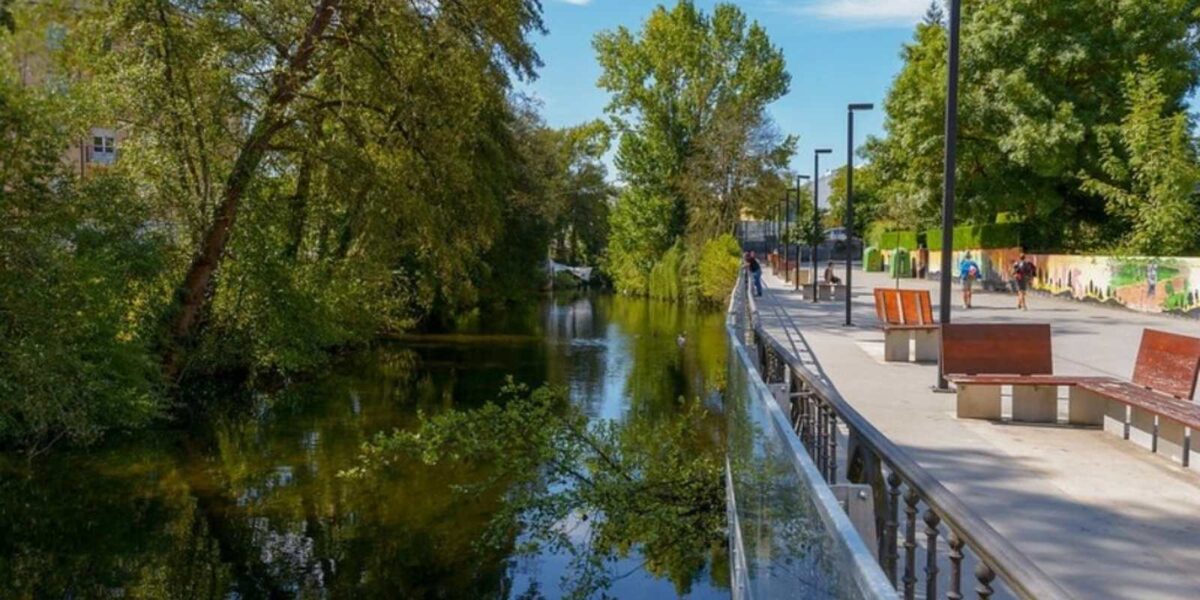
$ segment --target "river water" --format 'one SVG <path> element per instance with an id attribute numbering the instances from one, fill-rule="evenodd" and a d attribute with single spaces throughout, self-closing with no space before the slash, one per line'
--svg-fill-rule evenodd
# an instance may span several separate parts
<path id="1" fill-rule="evenodd" d="M 358 464 L 363 444 L 381 432 L 414 430 L 421 415 L 473 409 L 495 399 L 508 377 L 533 387 L 546 383 L 568 389 L 571 403 L 597 423 L 612 423 L 611 433 L 637 458 L 634 476 L 678 469 L 683 486 L 694 458 L 724 456 L 723 421 L 717 389 L 724 381 L 727 350 L 722 314 L 665 303 L 601 295 L 545 298 L 524 310 L 481 316 L 449 333 L 407 336 L 340 359 L 327 373 L 277 392 L 257 394 L 236 414 L 212 420 L 203 430 L 140 432 L 87 451 L 57 451 L 31 465 L 17 456 L 0 457 L 0 598 L 555 598 L 570 595 L 624 598 L 726 598 L 729 594 L 726 550 L 718 535 L 662 532 L 654 495 L 631 499 L 639 518 L 607 534 L 602 544 L 588 537 L 592 522 L 562 522 L 555 525 L 573 545 L 565 549 L 525 543 L 547 532 L 516 529 L 502 543 L 484 542 L 484 533 L 514 493 L 502 487 L 470 488 L 488 477 L 487 465 L 403 461 L 359 479 L 344 475 Z M 688 425 L 687 448 L 652 448 L 659 441 L 643 439 L 683 414 L 684 398 L 699 404 L 701 417 Z M 718 496 L 697 510 L 721 511 L 723 499 Z"/>

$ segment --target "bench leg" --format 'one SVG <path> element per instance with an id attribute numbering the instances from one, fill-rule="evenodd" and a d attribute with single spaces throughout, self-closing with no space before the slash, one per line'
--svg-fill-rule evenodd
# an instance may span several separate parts
<path id="1" fill-rule="evenodd" d="M 1109 433 L 1128 440 L 1128 434 L 1126 429 L 1126 425 L 1128 421 L 1127 414 L 1127 407 L 1125 404 L 1111 400 L 1106 400 L 1105 403 L 1103 425 L 1104 430 Z"/>
<path id="2" fill-rule="evenodd" d="M 1155 415 L 1147 411 L 1134 407 L 1130 407 L 1129 429 L 1130 433 L 1129 440 L 1152 451 L 1157 451 L 1157 437 L 1155 431 Z"/>
<path id="3" fill-rule="evenodd" d="M 833 296 L 835 301 L 845 301 L 847 292 L 846 286 L 842 285 L 838 285 L 835 289 Z"/>
<path id="4" fill-rule="evenodd" d="M 890 362 L 905 362 L 909 361 L 910 354 L 909 333 L 906 331 L 885 331 L 885 361 Z"/>
<path id="5" fill-rule="evenodd" d="M 1055 423 L 1057 419 L 1057 387 L 1042 385 L 1018 385 L 1013 387 L 1012 421 L 1043 423 Z"/>
<path id="6" fill-rule="evenodd" d="M 827 286 L 818 286 L 818 297 L 820 301 L 830 301 L 832 293 L 831 288 Z"/>
<path id="7" fill-rule="evenodd" d="M 957 418 L 965 418 L 999 420 L 1001 416 L 1001 393 L 1000 386 L 988 385 L 967 385 L 957 384 Z"/>
<path id="8" fill-rule="evenodd" d="M 1103 426 L 1105 414 L 1105 399 L 1094 393 L 1077 386 L 1071 386 L 1069 393 L 1068 422 L 1073 425 L 1092 426 Z"/>
<path id="9" fill-rule="evenodd" d="M 938 362 L 939 356 L 939 335 L 937 330 L 919 330 L 914 331 L 915 345 L 915 360 L 918 362 Z"/>
<path id="10" fill-rule="evenodd" d="M 1184 463 L 1184 455 L 1186 434 L 1185 427 L 1178 422 L 1165 418 L 1159 418 L 1159 434 L 1158 449 L 1159 453 L 1169 457 L 1179 463 Z"/>

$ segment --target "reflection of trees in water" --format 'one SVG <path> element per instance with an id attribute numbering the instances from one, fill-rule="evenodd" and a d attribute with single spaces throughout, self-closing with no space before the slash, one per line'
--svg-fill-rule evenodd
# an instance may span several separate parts
<path id="1" fill-rule="evenodd" d="M 380 438 L 364 453 L 362 466 L 348 474 L 358 479 L 416 460 L 441 467 L 488 467 L 491 476 L 460 488 L 460 496 L 502 489 L 505 501 L 491 521 L 487 543 L 506 544 L 514 538 L 520 541 L 517 551 L 526 554 L 550 552 L 572 557 L 565 587 L 573 596 L 584 597 L 605 589 L 616 575 L 609 565 L 636 552 L 644 561 L 644 571 L 672 581 L 680 594 L 688 592 L 708 565 L 725 566 L 719 555 L 724 551 L 724 512 L 721 454 L 709 451 L 702 432 L 708 418 L 699 403 L 679 404 L 676 420 L 589 421 L 584 413 L 567 401 L 564 393 L 543 389 L 531 393 L 513 385 L 504 402 L 465 412 L 448 412 L 425 421 L 419 430 Z"/>
<path id="2" fill-rule="evenodd" d="M 579 401 L 623 381 L 606 380 L 612 341 L 654 327 L 664 342 L 637 346 L 623 360 L 675 365 L 668 387 L 639 386 L 669 394 L 655 399 L 643 394 L 626 421 L 599 435 L 620 469 L 612 469 L 593 455 L 581 464 L 611 496 L 590 495 L 580 506 L 588 517 L 587 546 L 574 545 L 580 589 L 598 589 L 613 575 L 600 557 L 641 554 L 647 571 L 687 589 L 709 564 L 719 584 L 724 580 L 723 537 L 720 480 L 708 471 L 720 451 L 716 418 L 675 398 L 698 396 L 699 378 L 684 373 L 710 361 L 710 344 L 696 340 L 720 328 L 668 308 L 645 308 L 643 300 L 588 298 L 590 318 L 576 315 L 567 354 L 532 335 L 418 336 L 345 358 L 338 368 L 318 380 L 229 403 L 241 408 L 208 416 L 205 429 L 94 449 L 87 454 L 56 453 L 30 471 L 24 464 L 0 465 L 0 596 L 35 597 L 221 598 L 235 592 L 242 597 L 506 597 L 512 584 L 508 559 L 521 531 L 536 531 L 553 514 L 568 514 L 577 495 L 552 503 L 552 489 L 525 478 L 506 475 L 493 460 L 443 462 L 433 467 L 416 460 L 399 461 L 365 479 L 339 478 L 337 473 L 356 464 L 361 445 L 379 432 L 418 427 L 417 410 L 433 415 L 494 399 L 507 372 L 524 381 L 574 381 Z M 508 323 L 480 318 L 479 330 L 537 331 L 546 315 L 533 311 L 534 327 L 527 313 L 513 316 Z M 544 521 L 512 518 L 513 494 L 546 498 Z M 681 351 L 674 341 L 680 327 L 688 329 L 689 342 Z M 637 375 L 647 382 L 655 379 L 651 366 Z M 508 515 L 509 529 L 494 526 Z M 669 515 L 664 507 L 683 507 Z"/>

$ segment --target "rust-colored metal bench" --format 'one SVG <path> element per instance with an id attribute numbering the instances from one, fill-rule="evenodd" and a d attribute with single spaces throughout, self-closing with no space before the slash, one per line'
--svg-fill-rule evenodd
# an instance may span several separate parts
<path id="1" fill-rule="evenodd" d="M 919 362 L 932 362 L 938 360 L 938 324 L 934 321 L 930 293 L 926 290 L 906 290 L 886 288 L 876 288 L 874 292 L 876 313 L 884 332 L 885 344 L 885 361 L 894 362 L 907 362 L 910 358 L 910 339 L 915 339 L 915 360 Z"/>

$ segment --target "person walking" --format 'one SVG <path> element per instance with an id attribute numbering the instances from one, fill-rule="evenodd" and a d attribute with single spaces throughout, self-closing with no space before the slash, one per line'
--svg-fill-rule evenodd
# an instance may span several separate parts
<path id="1" fill-rule="evenodd" d="M 1016 283 L 1018 302 L 1017 308 L 1021 310 L 1027 310 L 1027 301 L 1026 297 L 1029 283 L 1036 275 L 1036 266 L 1026 258 L 1025 254 L 1021 253 L 1017 261 L 1014 262 L 1012 270 L 1012 277 Z"/>
<path id="2" fill-rule="evenodd" d="M 755 297 L 762 297 L 762 271 L 760 263 L 757 260 L 754 252 L 750 251 L 746 257 L 747 268 L 752 278 L 755 292 Z"/>
<path id="3" fill-rule="evenodd" d="M 972 308 L 973 294 L 973 288 L 975 281 L 979 279 L 981 274 L 981 270 L 979 266 L 972 258 L 970 252 L 966 252 L 959 265 L 959 273 L 962 286 L 962 294 L 964 307 L 968 309 Z"/>
<path id="4" fill-rule="evenodd" d="M 917 253 L 917 277 L 920 279 L 926 279 L 928 274 L 929 252 L 925 244 L 920 244 Z"/>

